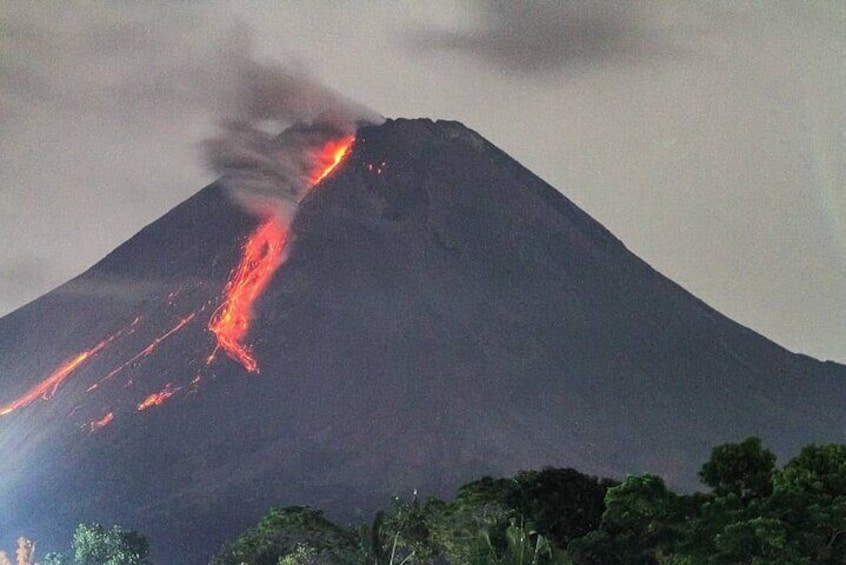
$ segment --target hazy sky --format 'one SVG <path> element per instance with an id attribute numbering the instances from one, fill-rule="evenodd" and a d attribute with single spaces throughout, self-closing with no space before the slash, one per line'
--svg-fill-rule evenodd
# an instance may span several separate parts
<path id="1" fill-rule="evenodd" d="M 4 2 L 0 8 L 0 291 L 0 314 L 11 311 L 84 270 L 134 233 L 214 179 L 204 168 L 198 144 L 211 134 L 237 86 L 237 62 L 249 57 L 298 70 L 388 117 L 456 118 L 482 134 L 568 196 L 620 237 L 632 251 L 720 311 L 794 351 L 846 363 L 846 5 L 841 1 L 640 1 L 636 2 L 584 1 L 516 4 L 511 2 L 111 2 Z"/>

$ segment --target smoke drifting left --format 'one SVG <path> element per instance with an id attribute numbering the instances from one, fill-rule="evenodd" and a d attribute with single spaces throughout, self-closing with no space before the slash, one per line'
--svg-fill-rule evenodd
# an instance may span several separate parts
<path id="1" fill-rule="evenodd" d="M 209 362 L 221 351 L 249 372 L 257 372 L 259 368 L 248 341 L 248 334 L 257 302 L 276 270 L 286 259 L 289 225 L 297 204 L 307 190 L 317 184 L 335 168 L 349 151 L 357 127 L 363 123 L 378 123 L 384 120 L 369 109 L 350 101 L 303 73 L 261 64 L 249 59 L 241 69 L 231 105 L 226 109 L 219 134 L 205 142 L 207 161 L 235 199 L 262 220 L 244 242 L 239 263 L 231 272 L 223 291 L 223 299 L 208 324 L 209 331 L 216 336 L 217 346 Z"/>
<path id="2" fill-rule="evenodd" d="M 258 215 L 277 213 L 288 216 L 307 188 L 314 184 L 313 172 L 320 169 L 329 144 L 352 135 L 361 124 L 379 124 L 385 119 L 377 113 L 346 98 L 318 82 L 304 71 L 246 61 L 238 73 L 239 82 L 233 90 L 234 98 L 224 106 L 219 133 L 204 142 L 205 154 L 209 165 L 239 202 Z"/>

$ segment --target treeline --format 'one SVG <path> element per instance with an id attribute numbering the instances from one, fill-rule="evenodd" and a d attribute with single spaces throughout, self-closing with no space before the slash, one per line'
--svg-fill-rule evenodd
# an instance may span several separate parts
<path id="1" fill-rule="evenodd" d="M 434 498 L 394 500 L 389 507 L 377 513 L 372 523 L 349 526 L 329 522 L 320 510 L 308 507 L 274 508 L 255 525 L 219 551 L 209 565 L 446 565 L 652 565 L 744 564 L 757 565 L 846 565 L 846 444 L 810 445 L 779 469 L 774 454 L 763 447 L 757 437 L 745 441 L 716 447 L 698 474 L 708 493 L 680 494 L 668 489 L 661 478 L 651 474 L 631 475 L 621 482 L 589 476 L 572 469 L 547 468 L 521 472 L 510 478 L 484 478 L 463 485 L 451 503 Z M 74 540 L 75 560 L 53 553 L 45 565 L 141 565 L 149 563 L 147 541 L 131 531 L 81 525 Z"/>
<path id="2" fill-rule="evenodd" d="M 79 525 L 72 536 L 72 556 L 56 552 L 47 553 L 42 559 L 36 559 L 35 545 L 32 541 L 22 537 L 18 541 L 18 548 L 16 552 L 16 565 L 150 565 L 149 555 L 150 547 L 147 539 L 136 532 L 116 525 L 108 528 L 96 523 Z M 0 552 L 0 565 L 12 565 L 4 552 Z"/>
<path id="3" fill-rule="evenodd" d="M 580 565 L 715 564 L 834 564 L 846 565 L 846 445 L 809 446 L 778 470 L 775 455 L 763 447 L 757 437 L 742 442 L 716 447 L 698 475 L 709 493 L 681 494 L 669 490 L 659 476 L 646 474 L 630 476 L 620 482 L 588 476 L 572 469 L 547 469 L 522 472 L 510 478 L 485 478 L 463 485 L 452 502 L 430 499 L 395 500 L 390 508 L 378 513 L 372 524 L 350 528 L 331 523 L 317 510 L 306 507 L 273 508 L 259 523 L 223 549 L 211 565 L 422 564 L 576 564 Z"/>

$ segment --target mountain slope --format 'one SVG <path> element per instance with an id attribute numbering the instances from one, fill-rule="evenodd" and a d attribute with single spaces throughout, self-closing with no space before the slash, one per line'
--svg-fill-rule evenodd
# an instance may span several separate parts
<path id="1" fill-rule="evenodd" d="M 411 491 L 445 495 L 466 479 L 544 465 L 569 466 L 608 477 L 649 470 L 689 488 L 713 444 L 756 434 L 783 456 L 810 442 L 843 441 L 846 424 L 846 367 L 795 355 L 719 314 L 636 258 L 613 235 L 559 193 L 475 133 L 452 121 L 395 120 L 359 131 L 351 155 L 303 201 L 293 225 L 289 257 L 263 295 L 250 334 L 262 372 L 253 376 L 226 358 L 205 366 L 214 342 L 206 328 L 244 237 L 257 224 L 212 185 L 153 223 L 83 275 L 0 321 L 0 402 L 19 396 L 64 360 L 117 332 L 124 331 L 77 372 L 49 402 L 37 402 L 0 419 L 0 447 L 11 456 L 0 465 L 0 532 L 31 534 L 44 545 L 65 540 L 78 520 L 116 521 L 149 533 L 166 562 L 199 563 L 227 537 L 256 519 L 271 504 L 315 503 L 342 518 L 383 504 L 391 494 Z M 146 355 L 121 370 L 132 385 L 90 387 L 191 314 L 196 316 Z M 170 384 L 180 390 L 166 403 L 138 413 L 138 401 Z M 114 421 L 92 432 L 88 423 L 114 412 Z"/>

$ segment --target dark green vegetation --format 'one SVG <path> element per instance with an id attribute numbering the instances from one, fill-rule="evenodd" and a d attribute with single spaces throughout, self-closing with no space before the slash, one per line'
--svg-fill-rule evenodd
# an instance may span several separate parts
<path id="1" fill-rule="evenodd" d="M 318 510 L 300 507 L 274 509 L 255 527 L 224 548 L 213 561 L 213 565 L 259 565 L 447 563 L 456 564 L 574 564 L 597 565 L 624 564 L 846 564 L 846 445 L 811 445 L 778 470 L 773 453 L 763 447 L 757 437 L 739 443 L 717 446 L 700 472 L 701 481 L 711 489 L 710 493 L 678 494 L 668 489 L 661 478 L 649 474 L 628 476 L 622 483 L 588 476 L 569 468 L 522 472 L 510 478 L 484 478 L 461 486 L 454 501 L 447 503 L 437 499 L 402 501 L 397 499 L 389 509 L 378 513 L 371 525 L 345 529 L 324 519 Z"/>
<path id="2" fill-rule="evenodd" d="M 754 436 L 740 443 L 717 446 L 698 474 L 710 493 L 680 494 L 669 490 L 659 476 L 646 474 L 629 476 L 621 482 L 587 476 L 575 470 L 550 468 L 521 472 L 510 478 L 484 478 L 462 485 L 452 503 L 433 498 L 421 502 L 415 494 L 409 502 L 396 498 L 388 509 L 378 512 L 372 523 L 346 528 L 327 520 L 318 509 L 299 506 L 272 509 L 258 524 L 221 549 L 210 565 L 389 565 L 410 564 L 527 565 L 555 564 L 589 565 L 832 564 L 846 564 L 846 444 L 810 445 L 781 468 L 776 468 L 774 455 Z M 122 529 L 82 525 L 74 536 L 75 561 L 54 556 L 44 565 L 138 565 L 147 563 L 147 544 L 144 538 Z"/>
<path id="3" fill-rule="evenodd" d="M 118 526 L 107 528 L 99 524 L 80 524 L 73 535 L 73 558 L 57 553 L 52 553 L 47 555 L 41 565 L 146 565 L 150 563 L 148 558 L 149 546 L 147 539 L 137 533 Z"/>

